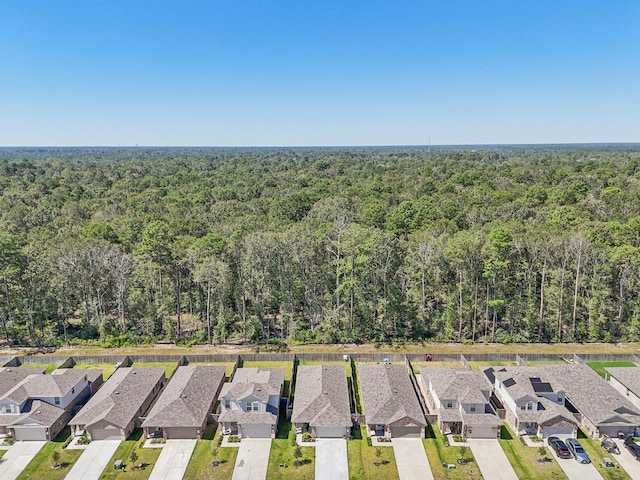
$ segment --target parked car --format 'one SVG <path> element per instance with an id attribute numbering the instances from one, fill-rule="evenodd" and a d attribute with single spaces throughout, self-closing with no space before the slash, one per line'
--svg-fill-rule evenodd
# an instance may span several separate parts
<path id="1" fill-rule="evenodd" d="M 559 438 L 554 436 L 550 436 L 547 440 L 548 444 L 553 448 L 559 458 L 563 458 L 567 459 L 569 458 L 573 458 L 571 453 L 565 443 Z"/>
<path id="2" fill-rule="evenodd" d="M 601 444 L 601 446 L 609 453 L 617 454 L 621 453 L 616 443 L 612 438 L 606 436 L 602 439 Z"/>
<path id="3" fill-rule="evenodd" d="M 632 455 L 636 460 L 640 461 L 640 445 L 639 445 L 634 441 L 633 437 L 630 436 L 625 439 L 624 444 L 625 446 Z"/>
<path id="4" fill-rule="evenodd" d="M 577 462 L 587 464 L 592 462 L 589 457 L 578 440 L 571 438 L 566 440 L 567 447 L 574 458 Z"/>

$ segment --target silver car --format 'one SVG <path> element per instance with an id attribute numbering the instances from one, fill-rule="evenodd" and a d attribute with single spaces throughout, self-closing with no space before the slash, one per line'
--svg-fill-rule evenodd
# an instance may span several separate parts
<path id="1" fill-rule="evenodd" d="M 574 459 L 580 463 L 587 464 L 592 462 L 589 457 L 578 440 L 577 439 L 569 438 L 565 442 Z"/>

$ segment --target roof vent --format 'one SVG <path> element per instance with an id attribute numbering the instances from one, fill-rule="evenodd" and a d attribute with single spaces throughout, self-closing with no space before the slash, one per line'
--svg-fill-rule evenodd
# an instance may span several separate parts
<path id="1" fill-rule="evenodd" d="M 41 411 L 39 410 L 35 413 L 40 414 L 41 414 Z"/>
<path id="2" fill-rule="evenodd" d="M 324 394 L 326 395 L 329 393 L 326 391 L 324 391 Z"/>
<path id="3" fill-rule="evenodd" d="M 186 394 L 183 393 L 182 396 L 182 398 L 186 398 Z"/>

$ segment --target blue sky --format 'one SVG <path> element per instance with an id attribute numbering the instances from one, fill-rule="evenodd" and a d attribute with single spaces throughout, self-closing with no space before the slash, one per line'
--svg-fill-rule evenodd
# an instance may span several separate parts
<path id="1" fill-rule="evenodd" d="M 461 144 L 595 142 L 640 142 L 640 3 L 636 0 L 520 0 L 438 0 L 336 1 L 150 0 L 1 0 L 0 13 L 0 146 L 49 145 L 170 145 L 183 146 L 382 145 Z"/>

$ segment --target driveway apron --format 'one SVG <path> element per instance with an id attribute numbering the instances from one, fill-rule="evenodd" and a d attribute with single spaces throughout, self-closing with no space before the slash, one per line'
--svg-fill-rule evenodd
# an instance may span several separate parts
<path id="1" fill-rule="evenodd" d="M 65 478 L 68 480 L 98 480 L 101 475 L 120 444 L 121 440 L 97 440 L 90 443 L 73 466 Z M 121 459 L 126 462 L 129 459 Z"/>
<path id="2" fill-rule="evenodd" d="M 17 477 L 46 443 L 45 441 L 18 441 L 11 446 L 0 460 L 0 479 L 5 480 L 15 480 Z"/>
<path id="3" fill-rule="evenodd" d="M 496 439 L 468 439 L 468 443 L 485 480 L 518 480 L 518 479 L 504 451 Z"/>
<path id="4" fill-rule="evenodd" d="M 315 447 L 315 480 L 348 480 L 348 471 L 347 448 L 346 439 L 317 439 Z"/>
<path id="5" fill-rule="evenodd" d="M 168 439 L 161 452 L 150 476 L 148 480 L 182 480 L 187 467 L 196 444 L 196 439 Z"/>
<path id="6" fill-rule="evenodd" d="M 242 439 L 240 444 L 232 478 L 232 480 L 265 480 L 266 477 L 271 445 L 271 439 Z"/>
<path id="7" fill-rule="evenodd" d="M 602 480 L 602 476 L 597 471 L 593 464 L 579 464 L 574 458 L 564 459 L 559 458 L 553 448 L 548 447 L 548 449 L 556 460 L 568 478 L 570 480 Z"/>
<path id="8" fill-rule="evenodd" d="M 392 443 L 400 480 L 416 480 L 420 479 L 433 480 L 433 476 L 424 447 L 421 439 L 415 438 L 392 438 Z"/>

